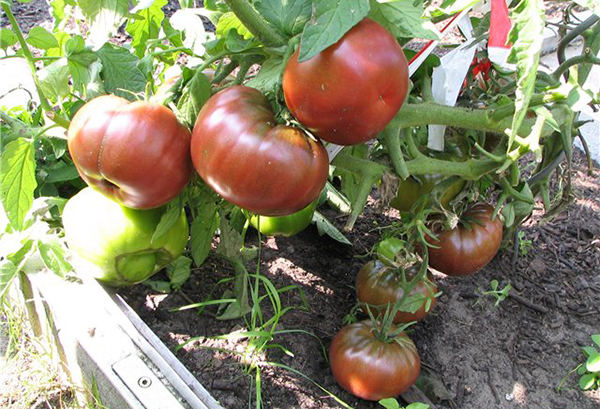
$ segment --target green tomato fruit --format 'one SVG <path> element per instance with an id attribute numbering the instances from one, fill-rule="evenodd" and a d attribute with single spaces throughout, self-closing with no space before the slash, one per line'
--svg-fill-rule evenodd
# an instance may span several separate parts
<path id="1" fill-rule="evenodd" d="M 63 212 L 63 222 L 66 240 L 69 247 L 84 263 L 83 267 L 99 280 L 109 285 L 118 286 L 132 285 L 145 280 L 167 265 L 182 254 L 188 239 L 188 224 L 184 210 L 174 225 L 164 234 L 152 242 L 152 237 L 165 210 L 165 207 L 148 210 L 139 210 L 127 208 L 107 198 L 100 193 L 88 187 L 82 190 L 68 201 Z"/>
<path id="2" fill-rule="evenodd" d="M 313 215 L 317 205 L 317 201 L 316 200 L 303 209 L 295 213 L 285 216 L 264 216 L 252 215 L 250 218 L 250 222 L 253 227 L 258 230 L 264 235 L 275 236 L 291 237 L 304 230 L 311 223 Z"/>

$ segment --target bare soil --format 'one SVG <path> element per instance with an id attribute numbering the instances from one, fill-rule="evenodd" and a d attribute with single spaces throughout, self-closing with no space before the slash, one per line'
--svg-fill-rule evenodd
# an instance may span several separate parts
<path id="1" fill-rule="evenodd" d="M 419 349 L 426 378 L 420 386 L 438 408 L 467 408 L 592 409 L 600 406 L 600 391 L 582 392 L 577 388 L 577 375 L 568 375 L 584 358 L 580 347 L 591 344 L 590 335 L 600 332 L 600 174 L 597 168 L 587 176 L 583 155 L 577 152 L 574 186 L 578 196 L 565 212 L 549 223 L 539 221 L 538 213 L 524 228 L 524 239 L 533 241 L 526 255 L 519 255 L 514 268 L 512 248 L 503 251 L 483 270 L 472 276 L 459 279 L 436 274 L 436 282 L 443 293 L 429 317 L 412 327 L 410 334 Z M 327 347 L 355 302 L 354 281 L 356 273 L 365 260 L 361 258 L 379 238 L 379 227 L 399 221 L 394 214 L 375 211 L 370 205 L 349 236 L 354 246 L 343 246 L 327 237 L 320 237 L 313 226 L 293 238 L 264 238 L 260 271 L 279 288 L 296 284 L 306 296 L 308 310 L 294 309 L 283 317 L 280 330 L 300 329 L 312 333 Z M 252 399 L 254 378 L 246 374 L 238 355 L 223 350 L 242 351 L 246 342 L 209 339 L 215 336 L 246 328 L 243 320 L 221 321 L 214 318 L 215 310 L 208 309 L 199 315 L 194 309 L 173 313 L 173 308 L 221 296 L 225 288 L 216 282 L 235 273 L 218 258 L 210 258 L 178 292 L 168 295 L 155 293 L 144 286 L 137 286 L 120 292 L 142 318 L 169 347 L 174 348 L 193 337 L 206 337 L 187 345 L 177 353 L 178 357 L 226 408 L 242 408 Z M 375 408 L 379 405 L 354 398 L 336 385 L 318 340 L 302 333 L 277 336 L 275 340 L 293 352 L 293 358 L 273 348 L 263 360 L 282 363 L 302 372 L 355 408 Z M 262 379 L 263 402 L 267 408 L 333 408 L 339 405 L 308 381 L 286 370 L 265 366 Z M 494 306 L 495 298 L 480 296 L 482 290 L 487 290 L 492 279 L 511 284 L 515 295 Z M 300 291 L 292 291 L 281 295 L 286 306 L 301 305 Z M 324 209 L 341 229 L 346 219 Z M 555 390 L 564 379 L 564 385 L 560 391 Z"/>

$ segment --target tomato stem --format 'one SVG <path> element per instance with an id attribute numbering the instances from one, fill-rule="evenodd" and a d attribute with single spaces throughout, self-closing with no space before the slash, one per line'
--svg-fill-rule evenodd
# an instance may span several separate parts
<path id="1" fill-rule="evenodd" d="M 231 10 L 251 33 L 263 44 L 270 47 L 279 47 L 285 45 L 287 42 L 285 38 L 276 30 L 265 21 L 256 10 L 252 7 L 251 3 L 245 0 L 224 0 Z"/>
<path id="2" fill-rule="evenodd" d="M 36 58 L 32 54 L 16 19 L 9 5 L 5 2 L 1 2 L 1 6 L 9 21 L 17 38 L 18 42 L 21 47 L 23 54 L 29 66 L 31 73 L 41 105 L 47 116 L 57 124 L 66 129 L 69 125 L 69 121 L 55 113 L 51 105 L 42 90 L 36 73 L 37 69 L 35 65 Z"/>

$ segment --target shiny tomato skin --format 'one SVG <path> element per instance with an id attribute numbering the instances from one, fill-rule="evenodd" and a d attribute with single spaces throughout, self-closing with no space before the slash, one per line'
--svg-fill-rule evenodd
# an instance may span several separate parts
<path id="1" fill-rule="evenodd" d="M 453 230 L 447 230 L 437 233 L 438 240 L 429 239 L 429 242 L 438 248 L 429 247 L 429 265 L 442 273 L 452 276 L 465 276 L 477 272 L 491 261 L 498 251 L 502 242 L 503 228 L 502 224 L 498 218 L 491 220 L 494 209 L 490 204 L 479 203 L 470 207 L 460 219 L 469 223 L 469 229 L 460 222 Z"/>
<path id="2" fill-rule="evenodd" d="M 318 197 L 327 180 L 329 163 L 327 152 L 322 143 L 311 138 L 298 128 L 281 125 L 277 125 L 268 101 L 258 90 L 244 86 L 232 86 L 212 96 L 200 111 L 192 134 L 191 153 L 194 165 L 198 173 L 206 183 L 226 200 L 246 210 L 265 216 L 284 216 L 302 210 Z"/>
<path id="3" fill-rule="evenodd" d="M 399 334 L 394 341 L 385 342 L 377 338 L 373 328 L 373 324 L 369 321 L 362 321 L 343 327 L 335 336 L 329 348 L 330 366 L 334 377 L 341 387 L 354 395 L 363 399 L 375 401 L 386 398 L 394 397 L 406 391 L 417 380 L 420 369 L 420 357 L 412 340 L 404 333 Z"/>
<path id="4" fill-rule="evenodd" d="M 130 102 L 126 99 L 110 95 L 104 95 L 96 98 L 85 104 L 75 115 L 68 129 L 68 147 L 74 163 L 81 176 L 88 185 L 120 204 L 134 209 L 147 209 L 160 207 L 178 195 L 188 182 L 192 174 L 192 168 L 190 154 L 190 132 L 177 119 L 172 111 L 159 104 L 143 101 Z"/>
<path id="5" fill-rule="evenodd" d="M 370 261 L 363 266 L 359 271 L 356 278 L 356 286 L 357 297 L 359 301 L 371 305 L 384 307 L 381 313 L 385 312 L 385 306 L 389 304 L 391 306 L 401 299 L 404 294 L 404 290 L 401 273 L 397 269 L 387 266 L 379 261 Z M 432 274 L 428 272 L 426 280 L 419 281 L 409 294 L 414 295 L 420 294 L 424 297 L 422 305 L 416 312 L 398 311 L 393 320 L 395 324 L 422 320 L 427 315 L 430 313 L 435 304 L 435 295 L 437 292 L 437 287 L 433 280 Z M 406 273 L 406 280 L 409 281 L 419 272 L 419 266 L 411 266 Z M 370 308 L 375 316 L 378 310 Z M 431 301 L 427 310 L 427 300 Z"/>
<path id="6" fill-rule="evenodd" d="M 286 65 L 283 76 L 283 88 L 286 105 L 297 120 L 315 134 L 326 141 L 341 145 L 351 145 L 361 143 L 376 137 L 397 113 L 406 98 L 409 80 L 407 60 L 400 46 L 392 35 L 383 27 L 371 19 L 365 18 L 349 31 L 336 43 L 307 61 L 298 62 L 299 50 L 294 53 Z"/>

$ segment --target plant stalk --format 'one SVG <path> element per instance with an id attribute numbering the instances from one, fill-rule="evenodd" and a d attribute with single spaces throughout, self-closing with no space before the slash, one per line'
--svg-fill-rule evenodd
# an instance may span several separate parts
<path id="1" fill-rule="evenodd" d="M 247 0 L 224 0 L 231 10 L 251 33 L 263 44 L 270 47 L 277 47 L 285 45 L 287 42 L 285 38 L 261 17 Z"/>

